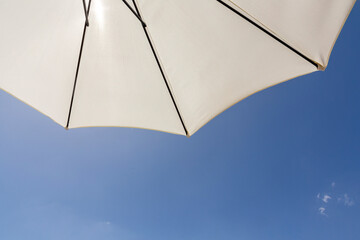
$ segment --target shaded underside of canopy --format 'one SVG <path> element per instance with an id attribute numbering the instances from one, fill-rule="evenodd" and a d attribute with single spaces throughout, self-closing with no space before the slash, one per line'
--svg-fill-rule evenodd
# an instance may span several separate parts
<path id="1" fill-rule="evenodd" d="M 128 6 L 119 0 L 91 0 L 89 15 L 90 27 L 86 27 L 82 0 L 39 0 L 20 2 L 7 0 L 0 3 L 0 24 L 2 31 L 0 42 L 0 88 L 6 91 L 42 112 L 64 127 L 74 128 L 79 127 L 110 126 L 143 128 L 190 136 L 218 114 L 242 99 L 258 91 L 298 76 L 325 69 L 333 46 L 355 0 L 222 0 L 145 0 L 127 1 Z M 145 29 L 137 17 L 147 24 Z"/>

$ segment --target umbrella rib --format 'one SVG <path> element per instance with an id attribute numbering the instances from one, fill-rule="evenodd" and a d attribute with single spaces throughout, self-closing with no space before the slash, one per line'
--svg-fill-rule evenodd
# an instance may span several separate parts
<path id="1" fill-rule="evenodd" d="M 76 71 L 72 94 L 69 110 L 66 127 L 64 128 L 68 129 L 69 127 L 70 120 L 72 111 L 73 104 L 75 92 L 80 66 L 83 49 L 84 42 L 86 33 L 86 30 L 89 25 L 88 26 L 88 21 L 87 21 L 90 9 L 91 3 L 92 0 L 89 0 L 89 3 L 88 8 L 86 11 L 86 20 L 84 26 L 83 32 L 80 49 L 79 54 Z M 86 2 L 83 0 L 83 4 L 84 3 Z M 85 8 L 85 5 L 84 6 Z"/>
<path id="2" fill-rule="evenodd" d="M 239 16 L 243 18 L 250 23 L 268 35 L 282 44 L 286 47 L 291 50 L 298 55 L 303 58 L 307 61 L 313 65 L 317 68 L 321 67 L 318 63 L 306 56 L 302 53 L 282 40 L 278 37 L 258 24 L 254 21 L 249 18 L 240 12 L 223 1 L 221 0 L 215 0 L 217 1 L 224 6 Z"/>
<path id="3" fill-rule="evenodd" d="M 155 50 L 154 46 L 152 42 L 146 26 L 142 24 L 143 28 L 144 31 L 156 61 L 166 86 L 171 98 L 176 110 L 180 120 L 185 132 L 186 136 L 189 136 L 189 134 L 179 110 L 174 97 L 172 93 L 168 82 L 158 56 Z M 135 0 L 132 0 L 136 11 L 138 16 L 142 19 L 141 15 Z"/>
<path id="4" fill-rule="evenodd" d="M 126 0 L 122 0 L 124 3 L 136 17 L 142 24 L 144 28 L 145 26 L 146 28 L 146 24 L 142 19 L 139 14 L 139 13 L 136 12 L 129 4 Z"/>
<path id="5" fill-rule="evenodd" d="M 86 21 L 86 26 L 89 26 L 88 13 L 87 14 L 86 4 L 85 0 L 82 1 L 83 3 L 84 12 Z"/>

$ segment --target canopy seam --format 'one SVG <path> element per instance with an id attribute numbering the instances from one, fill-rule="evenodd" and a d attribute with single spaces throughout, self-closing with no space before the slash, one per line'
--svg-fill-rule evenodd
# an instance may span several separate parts
<path id="1" fill-rule="evenodd" d="M 80 66 L 83 49 L 85 38 L 87 26 L 88 28 L 88 25 L 89 27 L 87 18 L 88 19 L 91 3 L 92 0 L 89 0 L 89 4 L 87 9 L 86 12 L 86 17 L 84 25 L 83 33 L 81 43 L 79 54 L 76 71 L 72 94 L 67 121 L 67 123 L 65 129 L 68 129 L 69 127 L 71 116 L 73 105 L 75 92 L 77 83 Z M 83 4 L 84 3 L 86 2 L 83 0 Z M 85 8 L 85 5 L 84 6 Z"/>
<path id="2" fill-rule="evenodd" d="M 142 25 L 146 36 L 154 56 L 162 76 L 169 93 L 176 110 L 180 120 L 185 132 L 186 136 L 190 137 L 189 136 L 189 133 L 185 125 L 185 123 L 183 119 L 179 109 L 176 103 L 175 97 L 172 92 L 171 89 L 170 83 L 168 81 L 165 72 L 163 68 L 159 57 L 153 42 L 147 29 L 147 26 Z M 139 9 L 135 0 L 132 0 L 135 7 L 135 9 L 139 17 L 142 19 L 142 17 Z"/>
<path id="3" fill-rule="evenodd" d="M 233 7 L 226 3 L 222 0 L 215 0 L 217 1 L 225 7 L 244 19 L 248 22 L 274 39 L 307 61 L 318 69 L 323 71 L 324 67 L 321 64 L 310 58 L 286 42 L 279 37 L 270 29 L 262 23 L 259 20 L 260 24 L 257 23 Z M 241 9 L 237 4 L 230 0 L 227 0 L 236 6 L 237 7 Z"/>

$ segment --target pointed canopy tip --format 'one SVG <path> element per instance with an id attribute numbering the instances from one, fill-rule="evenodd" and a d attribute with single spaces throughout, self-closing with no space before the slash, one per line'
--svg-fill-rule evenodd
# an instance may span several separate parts
<path id="1" fill-rule="evenodd" d="M 318 64 L 318 70 L 321 71 L 325 71 L 327 66 L 322 66 L 322 65 L 318 63 L 317 66 Z"/>

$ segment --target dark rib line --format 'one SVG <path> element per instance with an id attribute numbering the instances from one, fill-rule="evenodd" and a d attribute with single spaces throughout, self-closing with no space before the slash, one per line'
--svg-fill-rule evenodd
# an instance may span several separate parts
<path id="1" fill-rule="evenodd" d="M 158 57 L 155 50 L 152 42 L 149 35 L 147 30 L 145 26 L 143 24 L 143 28 L 148 41 L 159 68 L 162 76 L 167 88 L 170 95 L 173 103 L 176 109 L 177 113 L 179 117 L 183 127 L 187 137 L 189 135 L 185 125 L 179 110 L 176 103 L 173 95 L 171 91 L 167 80 L 165 75 Z M 132 0 L 139 17 L 141 18 L 141 15 L 138 8 L 136 3 L 135 0 Z"/>
<path id="2" fill-rule="evenodd" d="M 123 0 L 123 1 L 125 4 L 136 17 L 142 24 L 144 28 L 145 26 L 146 28 L 146 23 L 143 21 L 138 12 L 135 12 L 133 9 L 126 0 Z"/>
<path id="3" fill-rule="evenodd" d="M 319 68 L 318 63 L 317 63 L 313 60 L 309 58 L 291 46 L 261 26 L 256 23 L 240 12 L 232 7 L 221 0 L 217 0 L 217 1 L 230 10 L 243 18 L 247 21 L 273 38 L 291 50 L 306 60 L 317 68 Z"/>
<path id="4" fill-rule="evenodd" d="M 82 1 L 83 3 L 84 12 L 86 21 L 86 26 L 89 26 L 88 16 L 86 6 L 85 0 Z"/>
<path id="5" fill-rule="evenodd" d="M 81 43 L 81 45 L 78 59 L 76 72 L 75 77 L 72 94 L 69 111 L 66 127 L 67 130 L 69 126 L 72 109 L 74 98 L 75 92 L 78 76 L 81 60 L 83 48 L 85 37 L 86 33 L 87 25 L 86 21 L 85 21 L 82 38 Z M 91 0 L 90 0 L 88 8 L 86 12 L 86 16 L 88 17 L 90 9 L 91 4 Z"/>

